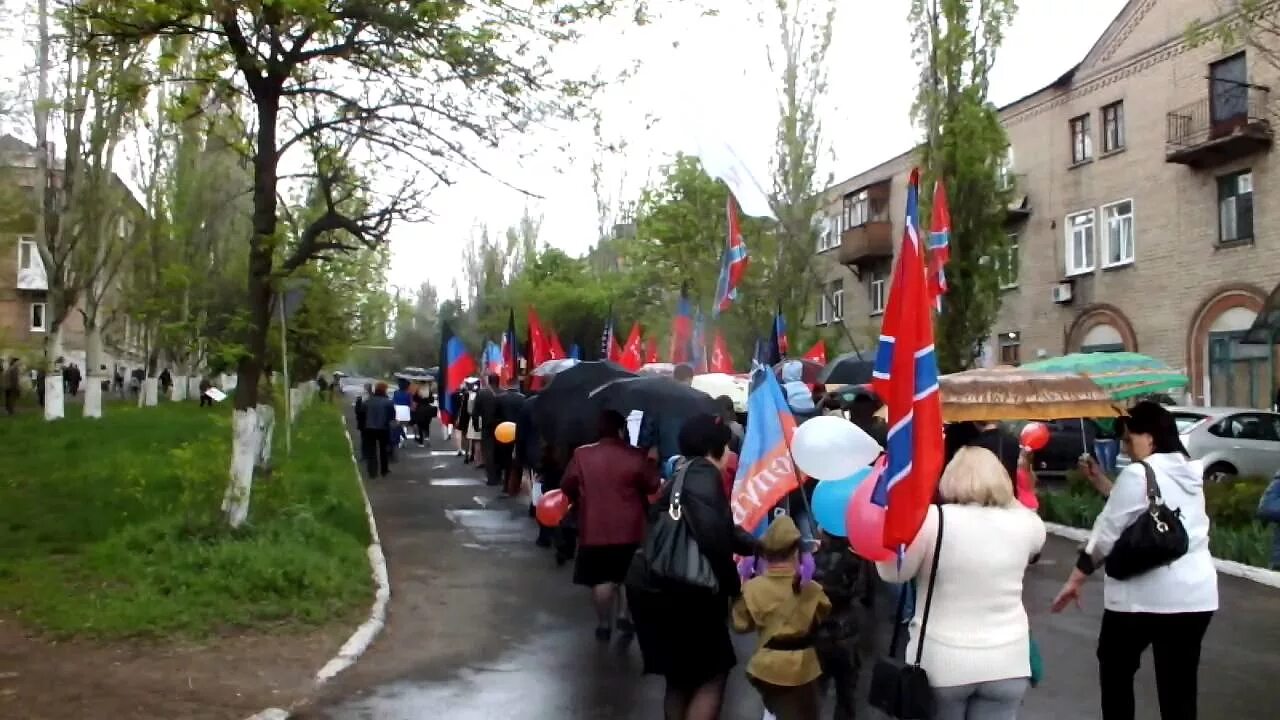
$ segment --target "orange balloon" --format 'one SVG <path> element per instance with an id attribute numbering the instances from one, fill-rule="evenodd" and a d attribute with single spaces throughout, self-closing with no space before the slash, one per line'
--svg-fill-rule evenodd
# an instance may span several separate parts
<path id="1" fill-rule="evenodd" d="M 571 508 L 571 503 L 568 497 L 561 491 L 557 489 L 548 491 L 541 497 L 536 505 L 535 514 L 538 523 L 545 527 L 558 527 L 568 514 Z"/>
<path id="2" fill-rule="evenodd" d="M 509 444 L 515 441 L 516 437 L 516 426 L 514 422 L 507 421 L 499 424 L 494 431 L 497 442 L 504 444 Z"/>

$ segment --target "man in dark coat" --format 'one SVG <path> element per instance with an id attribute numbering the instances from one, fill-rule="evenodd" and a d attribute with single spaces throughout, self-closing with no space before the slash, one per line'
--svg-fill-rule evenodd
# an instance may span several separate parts
<path id="1" fill-rule="evenodd" d="M 474 406 L 475 415 L 479 422 L 483 460 L 486 472 L 487 486 L 498 486 L 504 484 L 499 465 L 495 460 L 496 441 L 494 434 L 497 423 L 497 393 L 501 386 L 500 378 L 496 373 L 488 376 L 487 381 L 477 393 Z"/>
<path id="2" fill-rule="evenodd" d="M 387 395 L 387 384 L 379 382 L 365 404 L 365 427 L 363 433 L 363 442 L 369 479 L 389 474 L 391 431 L 395 416 L 395 409 L 391 400 Z"/>
<path id="3" fill-rule="evenodd" d="M 504 495 L 513 497 L 520 493 L 522 478 L 514 462 L 515 445 L 520 441 L 518 430 L 516 440 L 512 443 L 498 443 L 495 436 L 492 444 L 493 453 L 486 456 L 486 468 L 494 467 L 500 482 L 505 484 Z M 508 388 L 503 390 L 494 397 L 494 416 L 493 429 L 503 422 L 511 422 L 518 425 L 526 400 L 525 396 L 515 389 Z"/>
<path id="4" fill-rule="evenodd" d="M 815 570 L 813 579 L 822 586 L 832 604 L 831 613 L 816 627 L 815 646 L 822 664 L 824 692 L 827 685 L 834 685 L 836 700 L 832 720 L 853 720 L 856 706 L 855 690 L 863 652 L 869 644 L 876 571 L 872 563 L 854 554 L 845 539 L 824 534 L 822 545 L 814 555 Z"/>

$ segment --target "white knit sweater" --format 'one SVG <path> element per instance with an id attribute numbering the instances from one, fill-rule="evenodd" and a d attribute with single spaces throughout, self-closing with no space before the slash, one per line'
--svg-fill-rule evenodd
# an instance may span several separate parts
<path id="1" fill-rule="evenodd" d="M 1046 536 L 1044 524 L 1036 514 L 1020 505 L 1002 508 L 967 505 L 946 505 L 937 582 L 925 636 L 922 664 L 933 687 L 946 687 L 1012 678 L 1029 677 L 1029 623 L 1022 601 L 1024 575 L 1030 558 L 1042 549 Z M 917 577 L 919 584 L 907 653 L 907 661 L 914 661 L 926 597 L 933 579 L 930 574 L 938 528 L 938 507 L 932 506 L 919 533 L 906 552 L 899 570 L 897 560 L 876 564 L 882 579 L 899 583 Z"/>

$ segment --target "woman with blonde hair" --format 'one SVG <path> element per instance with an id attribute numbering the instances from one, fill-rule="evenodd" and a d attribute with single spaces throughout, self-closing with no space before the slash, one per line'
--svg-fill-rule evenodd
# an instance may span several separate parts
<path id="1" fill-rule="evenodd" d="M 929 508 L 924 523 L 899 564 L 897 559 L 877 564 L 878 573 L 887 581 L 901 583 L 918 578 L 920 592 L 911 624 L 906 658 L 915 660 L 925 669 L 937 700 L 936 720 L 1015 720 L 1031 676 L 1029 623 L 1022 601 L 1024 574 L 1031 558 L 1042 550 L 1047 533 L 1040 518 L 1015 500 L 1012 481 L 1000 460 L 986 448 L 969 446 L 958 450 L 941 477 L 938 490 L 943 503 Z"/>

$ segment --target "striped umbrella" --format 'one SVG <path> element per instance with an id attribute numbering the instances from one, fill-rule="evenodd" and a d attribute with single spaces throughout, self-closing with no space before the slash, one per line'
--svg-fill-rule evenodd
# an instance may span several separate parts
<path id="1" fill-rule="evenodd" d="M 1132 352 L 1095 352 L 1091 353 L 1078 353 L 1027 363 L 1021 367 L 1041 372 L 1056 372 L 1086 375 L 1110 394 L 1113 399 L 1122 400 L 1144 395 L 1168 392 L 1185 388 L 1190 382 L 1185 374 L 1152 357 Z"/>

